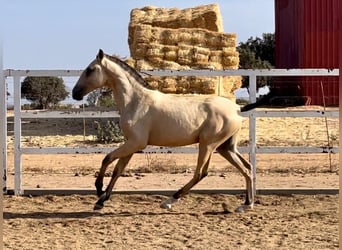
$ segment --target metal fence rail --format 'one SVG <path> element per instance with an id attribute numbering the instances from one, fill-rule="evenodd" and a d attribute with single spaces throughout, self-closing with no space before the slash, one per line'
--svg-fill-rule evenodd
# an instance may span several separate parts
<path id="1" fill-rule="evenodd" d="M 14 179 L 14 194 L 19 195 L 28 193 L 22 189 L 22 161 L 21 159 L 23 154 L 54 154 L 93 153 L 106 153 L 114 149 L 112 148 L 78 148 L 74 147 L 68 148 L 38 148 L 22 147 L 21 142 L 21 120 L 28 118 L 98 118 L 115 117 L 119 118 L 118 114 L 114 112 L 71 112 L 73 111 L 30 112 L 21 110 L 21 88 L 20 81 L 22 77 L 33 76 L 77 77 L 81 74 L 82 70 L 4 70 L 0 91 L 1 96 L 0 100 L 5 100 L 6 89 L 5 78 L 12 77 L 14 84 L 14 163 L 15 170 Z M 256 181 L 256 153 L 338 153 L 339 148 L 333 147 L 257 147 L 256 142 L 256 117 L 338 117 L 338 111 L 332 111 L 311 110 L 303 111 L 272 111 L 252 110 L 243 114 L 243 115 L 249 118 L 249 146 L 240 148 L 241 153 L 249 153 L 249 159 L 253 167 L 253 176 Z M 339 76 L 339 69 L 271 69 L 269 70 L 185 70 L 181 71 L 173 70 L 164 70 L 142 71 L 143 74 L 159 76 L 249 76 L 249 84 L 250 102 L 255 102 L 257 90 L 256 87 L 256 78 L 259 76 Z M 6 183 L 7 159 L 7 134 L 6 119 L 2 119 L 1 126 L 3 130 L 0 136 L 1 149 L 3 149 L 2 157 L 4 178 L 4 191 L 7 191 Z M 168 148 L 149 147 L 143 152 L 176 153 L 193 153 L 197 152 L 197 147 Z M 1 117 L 6 117 L 6 101 L 0 101 Z M 69 188 L 66 192 L 70 192 Z"/>

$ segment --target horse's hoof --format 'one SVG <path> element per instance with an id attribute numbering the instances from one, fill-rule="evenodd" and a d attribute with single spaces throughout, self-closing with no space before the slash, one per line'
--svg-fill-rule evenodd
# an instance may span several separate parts
<path id="1" fill-rule="evenodd" d="M 103 202 L 102 204 L 96 203 L 94 207 L 95 212 L 97 210 L 101 210 L 104 206 Z"/>
<path id="2" fill-rule="evenodd" d="M 171 210 L 172 208 L 172 204 L 178 201 L 179 200 L 172 197 L 171 198 L 165 201 L 160 204 L 160 208 L 167 209 L 167 210 Z"/>
<path id="3" fill-rule="evenodd" d="M 172 204 L 169 204 L 165 202 L 163 202 L 160 204 L 160 208 L 170 210 L 172 209 Z"/>
<path id="4" fill-rule="evenodd" d="M 247 212 L 245 211 L 251 210 L 253 209 L 253 205 L 242 205 L 235 209 L 235 212 L 240 213 Z"/>

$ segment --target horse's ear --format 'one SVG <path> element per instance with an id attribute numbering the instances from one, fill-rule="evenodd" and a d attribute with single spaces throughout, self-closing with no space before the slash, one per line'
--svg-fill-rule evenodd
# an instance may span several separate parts
<path id="1" fill-rule="evenodd" d="M 98 54 L 96 58 L 98 59 L 96 60 L 102 61 L 103 57 L 104 57 L 104 53 L 102 49 L 99 49 L 99 50 Z"/>

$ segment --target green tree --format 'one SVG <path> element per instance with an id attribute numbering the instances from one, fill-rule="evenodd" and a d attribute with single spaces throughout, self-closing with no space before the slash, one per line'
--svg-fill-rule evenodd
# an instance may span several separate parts
<path id="1" fill-rule="evenodd" d="M 112 95 L 112 93 L 110 89 L 98 89 L 89 93 L 87 97 L 87 101 L 89 106 L 94 107 L 99 107 L 116 108 L 116 103 Z"/>
<path id="2" fill-rule="evenodd" d="M 68 96 L 68 92 L 66 90 L 63 79 L 58 77 L 26 77 L 21 84 L 21 96 L 32 102 L 37 109 L 44 109 L 48 108 L 53 107 L 63 100 Z"/>
<path id="3" fill-rule="evenodd" d="M 269 69 L 274 67 L 275 63 L 275 46 L 274 33 L 264 33 L 261 38 L 257 37 L 255 38 L 251 37 L 245 42 L 240 42 L 237 48 L 239 55 L 240 62 L 239 69 Z M 268 85 L 271 79 L 266 77 L 258 77 L 257 82 L 257 88 L 264 87 L 262 86 Z M 244 77 L 243 80 L 242 87 L 249 87 L 248 77 Z"/>

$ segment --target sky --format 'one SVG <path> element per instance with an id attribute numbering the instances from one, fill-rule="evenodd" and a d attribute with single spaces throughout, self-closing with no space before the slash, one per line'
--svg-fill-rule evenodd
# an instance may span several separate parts
<path id="1" fill-rule="evenodd" d="M 83 69 L 95 57 L 100 47 L 108 54 L 114 54 L 124 57 L 129 57 L 128 36 L 128 28 L 130 13 L 133 8 L 140 8 L 151 5 L 158 7 L 176 7 L 181 9 L 206 4 L 216 3 L 219 5 L 223 21 L 224 31 L 236 33 L 238 38 L 238 42 L 243 42 L 252 36 L 261 37 L 263 33 L 274 33 L 274 0 L 218 0 L 214 2 L 201 0 L 176 0 L 160 1 L 128 0 L 124 1 L 104 0 L 99 1 L 79 0 L 60 0 L 56 1 L 38 0 L 6 0 L 2 5 L 1 17 L 3 65 L 3 69 Z"/>

